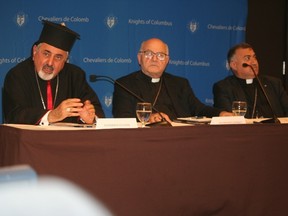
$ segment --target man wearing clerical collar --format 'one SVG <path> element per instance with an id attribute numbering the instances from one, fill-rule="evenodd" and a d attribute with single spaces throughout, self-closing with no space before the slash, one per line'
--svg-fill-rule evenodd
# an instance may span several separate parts
<path id="1" fill-rule="evenodd" d="M 20 63 L 10 70 L 5 77 L 3 97 L 4 119 L 5 123 L 32 124 L 48 125 L 52 123 L 61 122 L 85 123 L 90 124 L 94 123 L 96 116 L 101 117 L 105 117 L 97 95 L 87 83 L 84 71 L 75 65 L 71 64 L 67 62 L 69 53 L 76 39 L 79 39 L 79 35 L 62 24 L 58 24 L 47 21 L 43 21 L 44 26 L 37 42 L 33 45 L 31 57 Z"/>
<path id="2" fill-rule="evenodd" d="M 263 84 L 271 103 L 273 110 L 277 117 L 284 117 L 288 116 L 288 97 L 281 80 L 270 76 L 262 75 L 259 72 L 259 64 L 255 53 L 251 45 L 244 43 L 240 43 L 230 48 L 227 54 L 227 60 L 230 68 L 234 75 L 229 76 L 224 79 L 217 82 L 213 85 L 214 103 L 214 107 L 231 111 L 233 101 L 247 101 L 247 111 L 245 117 L 248 118 L 261 118 L 259 117 L 270 118 L 274 116 L 274 115 L 264 94 L 254 74 L 256 74 Z"/>
<path id="3" fill-rule="evenodd" d="M 165 70 L 169 61 L 169 50 L 168 45 L 158 38 L 151 38 L 151 39 L 144 41 L 141 45 L 137 55 L 139 65 L 141 69 L 118 79 L 117 82 L 122 84 L 146 102 L 149 102 L 155 108 L 149 120 L 152 123 L 162 121 L 164 117 L 169 122 L 174 119 L 181 117 L 200 116 L 205 116 L 209 117 L 221 115 L 233 115 L 230 113 L 222 112 L 222 110 L 207 106 L 198 100 L 193 91 L 187 79 L 167 73 Z M 114 117 L 136 117 L 136 113 L 135 110 L 137 102 L 141 102 L 138 98 L 134 96 L 119 85 L 115 84 L 114 86 L 113 103 L 113 113 Z"/>

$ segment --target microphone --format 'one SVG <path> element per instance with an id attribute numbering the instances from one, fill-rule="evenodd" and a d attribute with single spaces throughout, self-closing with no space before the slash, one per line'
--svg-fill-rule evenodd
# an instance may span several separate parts
<path id="1" fill-rule="evenodd" d="M 90 75 L 89 79 L 91 83 L 92 82 L 96 82 L 96 81 L 101 79 L 106 80 L 112 83 L 112 84 L 116 84 L 140 101 L 142 102 L 146 102 L 146 101 L 135 93 L 133 92 L 125 86 L 116 80 L 108 76 L 98 75 Z M 147 124 L 145 125 L 150 126 L 158 124 L 170 126 L 172 126 L 172 124 L 165 119 L 159 110 L 157 110 L 152 104 L 152 109 L 159 114 L 162 119 L 160 122 L 156 122 Z"/>
<path id="2" fill-rule="evenodd" d="M 252 65 L 245 63 L 244 63 L 241 65 L 245 68 L 246 67 L 250 67 L 253 72 L 256 79 L 259 84 L 260 87 L 268 103 L 270 109 L 273 115 L 273 118 L 271 118 L 266 120 L 262 120 L 261 123 L 281 123 L 279 119 L 277 117 L 274 111 L 273 110 L 272 105 L 266 92 L 261 81 L 255 71 L 253 67 L 252 66 Z"/>

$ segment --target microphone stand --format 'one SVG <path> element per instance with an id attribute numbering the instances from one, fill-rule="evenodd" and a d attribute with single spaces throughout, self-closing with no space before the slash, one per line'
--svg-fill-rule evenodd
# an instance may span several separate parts
<path id="1" fill-rule="evenodd" d="M 102 79 L 107 80 L 113 84 L 115 84 L 114 83 L 118 85 L 127 92 L 132 95 L 140 101 L 143 102 L 145 102 L 145 100 L 140 97 L 136 94 L 130 90 L 125 86 L 112 78 L 108 76 L 100 75 L 101 76 L 95 75 L 90 75 L 90 81 L 92 82 L 96 82 L 97 79 Z M 165 119 L 159 110 L 158 110 L 153 106 L 152 105 L 152 109 L 158 113 L 162 119 L 160 122 L 149 123 L 145 125 L 148 125 L 146 126 L 159 125 L 168 126 L 172 126 L 172 124 Z"/>
<path id="2" fill-rule="evenodd" d="M 272 108 L 272 105 L 264 88 L 261 81 L 260 80 L 253 67 L 250 65 L 246 63 L 243 63 L 242 67 L 250 67 L 253 72 L 256 79 L 259 84 L 260 87 L 268 103 L 270 109 L 273 115 L 273 118 L 272 118 L 265 120 L 259 121 L 262 123 L 281 123 L 279 119 L 277 117 Z"/>

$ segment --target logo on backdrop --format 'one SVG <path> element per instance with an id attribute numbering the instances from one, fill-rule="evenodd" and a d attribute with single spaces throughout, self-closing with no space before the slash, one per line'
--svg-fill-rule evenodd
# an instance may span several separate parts
<path id="1" fill-rule="evenodd" d="M 18 26 L 20 27 L 24 26 L 27 20 L 28 15 L 24 14 L 26 13 L 20 12 L 18 13 L 17 14 L 15 18 L 15 21 Z"/>
<path id="2" fill-rule="evenodd" d="M 114 28 L 118 21 L 117 17 L 116 17 L 112 15 L 111 15 L 107 17 L 106 16 L 105 23 L 109 29 L 110 29 Z"/>
<path id="3" fill-rule="evenodd" d="M 199 26 L 199 23 L 195 21 L 190 21 L 188 25 L 188 30 L 189 28 L 190 32 L 194 33 L 198 30 Z"/>
<path id="4" fill-rule="evenodd" d="M 113 96 L 111 95 L 105 95 L 104 100 L 106 107 L 110 107 L 112 103 L 112 100 Z"/>

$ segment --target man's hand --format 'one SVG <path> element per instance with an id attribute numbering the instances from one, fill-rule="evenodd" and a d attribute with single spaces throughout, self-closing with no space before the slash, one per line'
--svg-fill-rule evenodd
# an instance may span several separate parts
<path id="1" fill-rule="evenodd" d="M 235 115 L 231 112 L 224 111 L 220 112 L 219 116 L 231 116 Z"/>
<path id="2" fill-rule="evenodd" d="M 161 112 L 161 116 L 159 113 L 152 113 L 149 120 L 150 123 L 158 122 L 162 122 L 160 121 L 165 120 L 170 123 L 172 122 L 169 117 L 169 116 L 164 113 Z"/>
<path id="3" fill-rule="evenodd" d="M 49 123 L 53 123 L 61 121 L 66 118 L 69 117 L 75 117 L 80 116 L 80 113 L 83 109 L 83 104 L 79 98 L 70 98 L 72 99 L 67 99 L 61 102 L 61 104 L 50 112 L 48 116 L 48 119 Z"/>
<path id="4" fill-rule="evenodd" d="M 80 117 L 85 123 L 89 124 L 93 124 L 95 121 L 95 117 L 96 117 L 95 113 L 95 109 L 93 103 L 92 105 L 90 100 L 86 100 L 84 103 L 83 109 L 80 111 L 79 112 Z"/>

